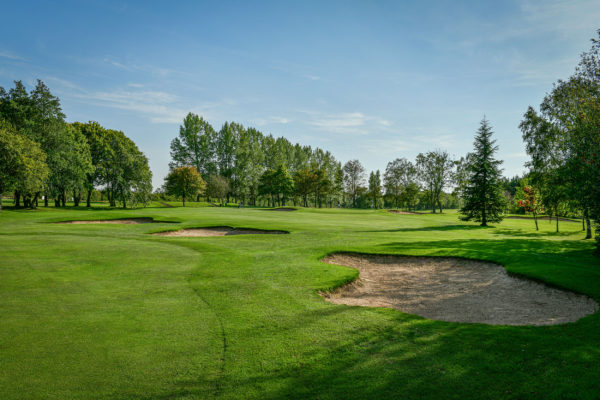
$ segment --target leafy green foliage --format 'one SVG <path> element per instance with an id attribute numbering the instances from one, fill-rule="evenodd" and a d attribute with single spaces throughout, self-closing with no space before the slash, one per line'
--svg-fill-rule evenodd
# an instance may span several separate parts
<path id="1" fill-rule="evenodd" d="M 451 182 L 453 175 L 453 169 L 455 164 L 446 151 L 438 150 L 423 153 L 419 153 L 416 158 L 416 164 L 417 174 L 422 185 L 429 196 L 429 203 L 432 208 L 432 212 L 436 213 L 436 205 L 442 213 L 442 205 L 440 198 L 443 189 Z"/>
<path id="2" fill-rule="evenodd" d="M 352 206 L 357 207 L 356 200 L 359 194 L 359 188 L 364 185 L 365 175 L 365 170 L 359 160 L 355 159 L 356 160 L 351 160 L 346 163 L 343 168 L 344 178 L 344 184 L 346 192 L 348 192 L 352 199 Z"/>
<path id="3" fill-rule="evenodd" d="M 194 197 L 198 194 L 203 192 L 206 187 L 206 184 L 194 166 L 183 166 L 172 169 L 165 179 L 165 185 L 166 193 L 174 195 L 181 198 L 184 208 L 185 206 L 186 198 Z"/>
<path id="4" fill-rule="evenodd" d="M 230 191 L 229 183 L 227 179 L 219 175 L 210 175 L 206 181 L 206 187 L 205 194 L 210 198 L 218 198 L 222 204 L 224 199 Z"/>
<path id="5" fill-rule="evenodd" d="M 17 190 L 26 196 L 36 198 L 42 190 L 49 174 L 48 167 L 46 163 L 46 155 L 37 143 L 27 137 L 17 134 L 9 123 L 0 119 L 0 200 L 4 191 L 11 190 Z M 2 207 L 0 203 L 0 211 Z"/>
<path id="6" fill-rule="evenodd" d="M 393 200 L 395 207 L 399 208 L 401 200 L 405 202 L 412 196 L 406 196 L 408 188 L 411 184 L 416 185 L 416 169 L 412 163 L 404 158 L 397 158 L 387 164 L 386 170 L 384 174 L 384 184 L 387 196 L 390 196 Z"/>

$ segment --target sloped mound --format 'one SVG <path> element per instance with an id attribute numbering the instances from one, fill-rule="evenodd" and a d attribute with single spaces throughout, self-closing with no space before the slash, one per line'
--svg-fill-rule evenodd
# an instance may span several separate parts
<path id="1" fill-rule="evenodd" d="M 297 209 L 292 207 L 280 207 L 271 209 L 269 210 L 273 211 L 297 211 Z"/>
<path id="2" fill-rule="evenodd" d="M 56 222 L 59 224 L 135 224 L 158 223 L 169 223 L 169 221 L 156 221 L 152 218 L 148 217 L 141 217 L 139 218 L 124 218 L 120 219 L 98 220 L 77 220 Z"/>
<path id="3" fill-rule="evenodd" d="M 326 257 L 323 261 L 331 264 L 344 265 L 358 269 L 360 277 L 354 281 L 322 296 L 332 303 L 340 304 L 394 308 L 410 314 L 416 314 L 429 319 L 454 322 L 482 323 L 496 325 L 551 325 L 573 322 L 598 310 L 598 303 L 586 296 L 558 289 L 530 280 L 509 275 L 503 267 L 494 263 L 455 258 L 419 257 L 351 254 L 340 253 Z"/>
<path id="4" fill-rule="evenodd" d="M 290 232 L 275 230 L 265 230 L 241 228 L 235 228 L 224 226 L 220 227 L 193 228 L 189 228 L 173 231 L 168 231 L 155 233 L 153 235 L 173 237 L 203 237 L 226 236 L 237 235 L 260 234 L 287 234 Z"/>
<path id="5" fill-rule="evenodd" d="M 418 215 L 420 214 L 416 212 L 412 212 L 397 210 L 388 210 L 389 212 L 394 214 L 409 215 Z"/>

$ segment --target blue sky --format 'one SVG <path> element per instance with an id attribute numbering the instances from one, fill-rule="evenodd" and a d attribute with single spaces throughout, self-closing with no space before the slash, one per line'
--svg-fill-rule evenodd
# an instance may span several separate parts
<path id="1" fill-rule="evenodd" d="M 385 169 L 387 162 L 401 156 L 413 160 L 417 153 L 441 148 L 458 157 L 471 150 L 473 137 L 484 113 L 493 125 L 507 176 L 523 172 L 526 158 L 518 124 L 528 105 L 538 105 L 555 80 L 568 77 L 600 27 L 600 1 L 426 1 L 324 1 L 114 2 L 110 1 L 4 2 L 0 30 L 0 85 L 8 89 L 17 78 L 32 86 L 39 77 L 60 97 L 69 121 L 97 121 L 106 127 L 125 131 L 149 157 L 156 187 L 161 184 L 170 160 L 169 145 L 187 111 L 201 115 L 218 129 L 224 121 L 235 121 L 302 144 L 328 149 L 341 161 L 358 158 L 368 170 Z"/>

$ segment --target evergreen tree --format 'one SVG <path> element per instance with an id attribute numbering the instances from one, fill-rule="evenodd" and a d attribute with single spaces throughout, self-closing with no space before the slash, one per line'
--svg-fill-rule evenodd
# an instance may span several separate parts
<path id="1" fill-rule="evenodd" d="M 465 203 L 459 212 L 463 215 L 461 219 L 467 221 L 472 220 L 481 222 L 481 226 L 487 226 L 487 222 L 499 222 L 503 219 L 502 214 L 504 207 L 504 198 L 502 192 L 501 170 L 498 166 L 503 162 L 493 157 L 498 148 L 491 138 L 493 132 L 484 116 L 474 142 L 474 152 L 470 154 L 469 160 L 467 184 L 464 189 L 464 197 Z"/>

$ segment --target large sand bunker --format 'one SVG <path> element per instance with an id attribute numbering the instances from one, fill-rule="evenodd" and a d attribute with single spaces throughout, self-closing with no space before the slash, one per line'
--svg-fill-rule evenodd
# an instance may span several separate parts
<path id="1" fill-rule="evenodd" d="M 102 220 L 79 220 L 56 222 L 62 224 L 135 224 L 158 223 L 167 223 L 167 221 L 156 221 L 152 218 L 148 217 L 143 217 L 139 218 L 126 218 L 122 219 Z"/>
<path id="2" fill-rule="evenodd" d="M 240 228 L 239 229 L 230 227 L 223 226 L 221 227 L 193 228 L 189 228 L 173 231 L 157 232 L 153 235 L 175 237 L 204 237 L 225 236 L 236 235 L 259 234 L 286 234 L 290 232 L 275 230 L 264 230 Z"/>
<path id="3" fill-rule="evenodd" d="M 418 215 L 421 213 L 405 211 L 397 210 L 388 210 L 389 212 L 394 214 L 409 215 Z"/>
<path id="4" fill-rule="evenodd" d="M 323 261 L 332 264 L 344 265 L 358 269 L 361 275 L 358 279 L 331 292 L 322 294 L 330 303 L 393 308 L 430 319 L 454 322 L 484 323 L 498 325 L 551 325 L 573 322 L 598 310 L 598 303 L 587 296 L 553 288 L 531 280 L 510 276 L 502 266 L 493 263 L 454 258 L 420 257 L 348 254 L 339 253 L 326 257 Z"/>

